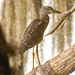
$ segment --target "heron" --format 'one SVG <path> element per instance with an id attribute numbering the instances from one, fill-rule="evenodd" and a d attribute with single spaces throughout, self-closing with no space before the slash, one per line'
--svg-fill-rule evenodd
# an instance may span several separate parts
<path id="1" fill-rule="evenodd" d="M 49 18 L 48 14 L 61 13 L 61 12 L 54 9 L 50 6 L 42 6 L 40 9 L 39 14 L 39 18 L 34 19 L 28 26 L 25 30 L 23 37 L 20 43 L 18 48 L 19 52 L 19 54 L 22 54 L 29 49 L 33 47 L 33 53 L 32 51 L 33 61 L 32 60 L 33 64 L 32 69 L 34 69 L 34 46 L 36 46 L 36 53 L 39 65 L 40 66 L 41 65 L 40 62 L 38 52 L 38 45 L 43 39 L 44 32 L 48 25 L 49 21 L 50 18 Z"/>

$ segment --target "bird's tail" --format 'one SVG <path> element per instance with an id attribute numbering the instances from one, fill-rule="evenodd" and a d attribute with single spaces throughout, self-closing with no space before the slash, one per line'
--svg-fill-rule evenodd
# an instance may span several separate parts
<path id="1" fill-rule="evenodd" d="M 23 45 L 25 46 L 22 46 L 18 47 L 18 51 L 20 55 L 21 53 L 21 55 L 30 48 L 30 47 Z"/>

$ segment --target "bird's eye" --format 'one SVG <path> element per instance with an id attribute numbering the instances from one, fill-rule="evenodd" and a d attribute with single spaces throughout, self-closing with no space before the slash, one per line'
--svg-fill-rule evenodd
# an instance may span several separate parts
<path id="1" fill-rule="evenodd" d="M 49 8 L 47 8 L 47 11 L 49 11 Z"/>

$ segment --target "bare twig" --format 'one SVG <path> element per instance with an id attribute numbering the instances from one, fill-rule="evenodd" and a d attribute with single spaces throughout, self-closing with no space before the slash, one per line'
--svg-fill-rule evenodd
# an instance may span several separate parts
<path id="1" fill-rule="evenodd" d="M 55 23 L 55 27 L 47 34 L 45 36 L 49 35 L 56 31 L 57 29 L 63 22 L 67 17 L 71 15 L 71 12 L 72 14 L 75 10 L 75 5 L 68 11 L 63 13 L 61 17 L 57 23 Z"/>
<path id="2" fill-rule="evenodd" d="M 27 74 L 28 75 L 67 75 L 74 71 L 75 71 L 75 45 L 73 45 L 73 46 L 69 48 L 63 52 L 52 59 L 48 61 L 44 64 L 39 67 L 36 68 Z"/>
<path id="3" fill-rule="evenodd" d="M 61 29 L 69 18 L 71 16 L 67 16 L 69 17 L 66 17 L 64 21 L 62 23 L 58 28 L 59 29 Z"/>

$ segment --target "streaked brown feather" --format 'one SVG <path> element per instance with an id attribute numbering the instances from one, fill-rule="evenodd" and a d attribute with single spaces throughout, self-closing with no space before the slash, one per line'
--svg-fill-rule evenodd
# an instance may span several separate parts
<path id="1" fill-rule="evenodd" d="M 49 21 L 49 17 L 47 15 L 47 20 L 46 21 L 44 20 L 39 19 L 35 19 L 26 29 L 20 44 L 19 47 L 19 52 L 21 52 L 22 53 L 32 47 L 35 46 L 35 45 L 40 43 L 41 42 L 43 38 L 43 34 L 47 26 Z M 21 51 L 22 49 L 22 52 Z"/>

